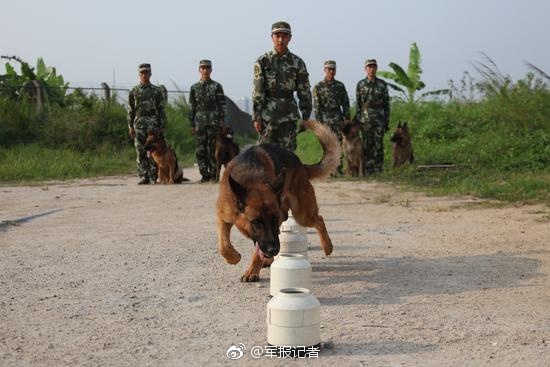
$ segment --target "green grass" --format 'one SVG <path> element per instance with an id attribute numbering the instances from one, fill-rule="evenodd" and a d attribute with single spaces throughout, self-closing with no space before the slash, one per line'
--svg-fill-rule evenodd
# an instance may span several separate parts
<path id="1" fill-rule="evenodd" d="M 131 173 L 135 171 L 135 151 L 131 148 L 116 150 L 105 148 L 94 151 L 79 152 L 68 148 L 55 149 L 40 146 L 36 144 L 19 145 L 8 148 L 0 148 L 0 175 L 2 183 L 27 183 L 48 180 L 60 180 Z"/>
<path id="2" fill-rule="evenodd" d="M 509 98 L 492 97 L 476 103 L 421 103 L 413 107 L 394 103 L 391 127 L 396 126 L 398 121 L 408 121 L 413 141 L 415 160 L 414 164 L 395 169 L 391 168 L 391 145 L 389 141 L 392 131 L 385 136 L 385 171 L 375 179 L 399 183 L 437 195 L 462 194 L 511 202 L 527 203 L 542 202 L 550 205 L 550 108 L 539 105 L 529 107 L 537 111 L 523 115 L 521 120 L 515 112 L 518 102 Z M 417 165 L 434 165 L 437 164 L 453 164 L 456 168 L 446 169 L 417 169 Z M 544 98 L 550 103 L 550 95 L 547 90 L 532 91 L 533 99 L 538 100 Z M 541 122 L 545 117 L 547 122 Z"/>
<path id="3" fill-rule="evenodd" d="M 460 167 L 448 169 L 418 170 L 416 164 L 393 169 L 387 165 L 384 172 L 368 179 L 380 180 L 404 185 L 410 189 L 420 190 L 437 196 L 452 195 L 472 195 L 480 198 L 493 199 L 509 202 L 526 203 L 536 203 L 541 202 L 550 205 L 550 170 L 508 172 L 504 171 L 492 171 L 488 169 L 477 170 L 466 167 Z"/>
<path id="4" fill-rule="evenodd" d="M 297 135 L 297 148 L 295 152 L 302 162 L 306 164 L 312 164 L 318 162 L 322 157 L 323 152 L 322 148 L 317 139 L 311 131 L 305 131 Z"/>

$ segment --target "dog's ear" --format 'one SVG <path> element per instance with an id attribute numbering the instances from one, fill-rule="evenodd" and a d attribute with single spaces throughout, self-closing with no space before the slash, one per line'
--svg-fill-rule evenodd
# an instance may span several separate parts
<path id="1" fill-rule="evenodd" d="M 235 195 L 237 199 L 237 205 L 239 212 L 244 212 L 245 202 L 247 191 L 246 187 L 245 187 L 240 184 L 229 175 L 229 182 L 231 189 Z"/>
<path id="2" fill-rule="evenodd" d="M 278 195 L 280 195 L 281 194 L 283 190 L 286 177 L 286 170 L 287 169 L 283 168 L 277 177 L 271 182 L 270 186 L 274 192 Z"/>
<path id="3" fill-rule="evenodd" d="M 408 129 L 407 122 L 404 122 L 404 124 L 402 126 L 403 129 L 407 130 Z"/>
<path id="4" fill-rule="evenodd" d="M 402 125 L 400 121 L 397 126 L 397 128 L 402 128 Z"/>

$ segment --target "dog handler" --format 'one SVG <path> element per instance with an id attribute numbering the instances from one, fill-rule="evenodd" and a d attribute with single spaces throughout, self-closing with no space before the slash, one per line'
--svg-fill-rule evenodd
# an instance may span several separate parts
<path id="1" fill-rule="evenodd" d="M 305 120 L 309 119 L 312 109 L 312 100 L 308 73 L 304 61 L 299 57 L 289 51 L 288 45 L 292 37 L 290 25 L 286 22 L 277 22 L 272 25 L 271 38 L 275 48 L 259 57 L 254 64 L 253 109 L 253 119 L 254 127 L 260 135 L 258 142 L 275 144 L 292 152 L 296 150 L 296 124 L 299 119 Z M 294 92 L 298 94 L 298 105 L 294 98 Z"/>
<path id="2" fill-rule="evenodd" d="M 350 106 L 349 97 L 344 84 L 335 79 L 336 71 L 336 62 L 333 60 L 329 60 L 324 63 L 324 68 L 325 78 L 314 86 L 313 91 L 313 108 L 316 119 L 330 127 L 337 136 L 340 143 L 342 140 L 342 129 L 345 121 L 350 121 Z M 338 172 L 342 173 L 342 163 L 338 168 Z"/>
<path id="3" fill-rule="evenodd" d="M 365 169 L 367 174 L 382 172 L 384 154 L 383 145 L 383 141 L 384 133 L 388 131 L 389 127 L 389 121 L 390 107 L 388 89 L 386 82 L 376 77 L 377 69 L 377 63 L 375 59 L 368 59 L 365 63 L 365 69 L 367 77 L 358 82 L 356 90 L 357 118 L 363 127 L 363 140 Z"/>
<path id="4" fill-rule="evenodd" d="M 148 132 L 155 130 L 163 130 L 166 124 L 165 109 L 165 101 L 160 88 L 150 83 L 151 71 L 151 65 L 147 63 L 139 64 L 138 70 L 140 83 L 129 92 L 127 117 L 130 136 L 134 139 L 134 144 L 136 149 L 137 157 L 136 161 L 140 180 L 138 184 L 147 184 L 156 182 L 157 172 L 157 168 L 153 160 L 147 156 L 145 148 L 145 142 Z"/>
<path id="5" fill-rule="evenodd" d="M 206 59 L 199 62 L 200 81 L 191 86 L 189 100 L 190 107 L 189 116 L 192 132 L 195 136 L 195 148 L 197 163 L 202 177 L 200 182 L 203 183 L 216 180 L 216 174 L 215 143 L 219 131 L 224 124 L 224 120 L 226 113 L 226 103 L 223 88 L 221 84 L 211 79 L 212 65 L 211 61 Z"/>

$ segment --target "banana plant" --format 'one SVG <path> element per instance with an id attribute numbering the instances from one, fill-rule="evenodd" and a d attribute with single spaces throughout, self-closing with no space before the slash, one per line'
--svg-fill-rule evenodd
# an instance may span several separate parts
<path id="1" fill-rule="evenodd" d="M 390 68 L 394 71 L 379 71 L 377 75 L 391 80 L 395 82 L 395 83 L 388 82 L 388 85 L 393 89 L 403 94 L 402 99 L 412 104 L 429 95 L 435 95 L 448 94 L 448 89 L 444 89 L 436 90 L 424 93 L 417 99 L 415 97 L 416 92 L 425 88 L 425 84 L 421 79 L 422 70 L 421 65 L 421 55 L 416 43 L 412 43 L 409 55 L 409 63 L 407 72 L 399 65 L 393 62 L 389 64 Z"/>
<path id="2" fill-rule="evenodd" d="M 0 76 L 0 84 L 3 88 L 4 94 L 8 94 L 14 97 L 21 95 L 23 90 L 22 87 L 31 81 L 40 81 L 44 86 L 50 103 L 54 102 L 59 104 L 63 104 L 65 95 L 69 84 L 65 83 L 62 75 L 57 75 L 55 67 L 48 67 L 42 58 L 37 59 L 36 67 L 31 67 L 27 62 L 16 56 L 1 56 L 1 58 L 11 61 L 17 61 L 20 65 L 20 74 L 18 74 L 8 61 L 5 65 L 6 73 Z"/>

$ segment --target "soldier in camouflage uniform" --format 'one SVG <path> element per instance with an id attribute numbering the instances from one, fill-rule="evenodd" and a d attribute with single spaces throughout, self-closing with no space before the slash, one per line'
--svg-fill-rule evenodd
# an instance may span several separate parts
<path id="1" fill-rule="evenodd" d="M 260 134 L 258 143 L 272 143 L 293 152 L 296 148 L 296 124 L 299 119 L 305 120 L 309 119 L 312 109 L 312 100 L 308 73 L 304 61 L 288 50 L 288 44 L 292 38 L 290 25 L 285 22 L 277 22 L 272 25 L 271 37 L 274 45 L 274 50 L 266 53 L 258 58 L 254 65 L 253 112 L 254 129 Z M 298 104 L 294 98 L 294 92 L 297 92 Z"/>
<path id="2" fill-rule="evenodd" d="M 356 116 L 363 127 L 363 138 L 365 166 L 366 173 L 369 174 L 382 171 L 384 154 L 383 145 L 383 141 L 384 133 L 388 131 L 389 127 L 389 121 L 390 107 L 388 89 L 386 82 L 376 77 L 377 67 L 377 63 L 375 59 L 370 59 L 365 62 L 366 78 L 358 82 L 356 90 L 357 116 Z"/>
<path id="3" fill-rule="evenodd" d="M 350 120 L 350 104 L 348 94 L 343 83 L 335 79 L 336 71 L 336 62 L 332 60 L 328 60 L 324 64 L 325 79 L 319 82 L 313 87 L 313 108 L 316 119 L 330 127 L 333 132 L 337 135 L 340 142 L 342 141 L 342 129 L 345 120 Z M 342 173 L 342 163 L 338 166 L 338 171 Z"/>
<path id="4" fill-rule="evenodd" d="M 151 69 L 151 64 L 144 63 L 139 65 L 139 72 L 140 84 L 136 86 L 129 92 L 128 105 L 128 119 L 129 134 L 134 140 L 137 156 L 137 162 L 138 174 L 140 178 L 139 184 L 147 184 L 156 182 L 157 172 L 157 168 L 152 158 L 148 157 L 145 148 L 145 141 L 148 133 L 154 130 L 158 130 L 162 131 L 165 127 L 166 122 L 165 111 L 165 100 L 159 87 L 155 86 L 150 83 Z"/>
<path id="5" fill-rule="evenodd" d="M 195 134 L 195 151 L 200 173 L 202 176 L 201 182 L 203 183 L 211 180 L 215 180 L 216 174 L 215 145 L 216 136 L 223 125 L 226 112 L 226 103 L 223 88 L 221 84 L 211 79 L 212 65 L 210 60 L 200 60 L 199 65 L 200 81 L 194 84 L 190 89 L 189 102 L 190 107 L 189 118 L 193 134 Z"/>

